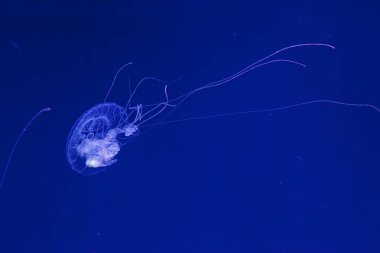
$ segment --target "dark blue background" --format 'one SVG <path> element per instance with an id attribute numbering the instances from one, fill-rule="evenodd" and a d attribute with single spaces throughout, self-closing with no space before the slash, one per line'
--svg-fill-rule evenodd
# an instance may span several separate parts
<path id="1" fill-rule="evenodd" d="M 84 111 L 102 101 L 117 69 L 126 62 L 134 61 L 130 71 L 122 72 L 109 100 L 123 105 L 128 98 L 128 72 L 133 86 L 143 76 L 153 76 L 168 80 L 182 78 L 169 92 L 182 92 L 228 75 L 275 50 L 291 44 L 309 42 L 326 42 L 337 46 L 335 51 L 322 48 L 295 49 L 282 56 L 306 62 L 308 69 L 285 64 L 269 65 L 217 89 L 205 91 L 192 97 L 171 115 L 171 119 L 280 106 L 309 100 L 325 98 L 349 102 L 363 102 L 379 105 L 380 5 L 377 1 L 218 1 L 196 1 L 77 1 L 73 4 L 48 1 L 41 3 L 2 1 L 0 7 L 0 99 L 1 127 L 0 155 L 2 168 L 18 134 L 29 119 L 41 108 L 51 106 L 52 112 L 41 115 L 28 130 L 16 150 L 3 188 L 0 192 L 0 252 L 282 252 L 380 252 L 380 165 L 379 141 L 380 114 L 372 110 L 323 104 L 306 106 L 290 110 L 184 122 L 159 126 L 123 147 L 118 162 L 102 174 L 85 178 L 71 170 L 65 156 L 66 139 L 73 124 Z M 147 83 L 138 95 L 145 103 L 162 95 L 156 84 Z"/>

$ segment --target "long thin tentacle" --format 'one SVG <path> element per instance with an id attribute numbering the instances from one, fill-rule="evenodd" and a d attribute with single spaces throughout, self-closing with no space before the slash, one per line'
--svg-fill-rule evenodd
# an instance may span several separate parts
<path id="1" fill-rule="evenodd" d="M 159 125 L 175 123 L 186 121 L 195 120 L 215 118 L 225 117 L 239 115 L 255 113 L 272 112 L 283 110 L 290 109 L 302 106 L 321 103 L 327 103 L 345 106 L 356 107 L 362 107 L 372 109 L 379 113 L 380 113 L 380 108 L 370 104 L 364 103 L 350 103 L 333 100 L 325 99 L 321 99 L 319 100 L 315 100 L 303 102 L 295 104 L 278 107 L 243 111 L 226 113 L 210 115 L 200 116 L 181 119 L 173 120 L 146 125 L 143 127 L 149 127 L 155 125 Z"/>
<path id="2" fill-rule="evenodd" d="M 125 64 L 119 68 L 114 76 L 112 83 L 104 99 L 103 103 L 105 103 L 113 87 L 120 72 L 128 66 L 134 63 L 132 62 L 130 62 Z"/>
<path id="3" fill-rule="evenodd" d="M 46 112 L 51 111 L 51 108 L 47 107 L 42 109 L 33 116 L 31 120 L 29 120 L 29 121 L 20 133 L 17 138 L 10 152 L 4 169 L 0 179 L 0 189 L 1 189 L 4 183 L 6 175 L 8 171 L 11 160 L 13 155 L 15 151 L 17 146 L 21 139 L 24 134 L 30 126 L 35 120 L 37 118 L 43 113 Z"/>

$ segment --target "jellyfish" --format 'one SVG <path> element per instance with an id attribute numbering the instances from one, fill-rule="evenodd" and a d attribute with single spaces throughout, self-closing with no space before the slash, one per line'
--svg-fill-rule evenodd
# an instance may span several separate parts
<path id="1" fill-rule="evenodd" d="M 221 114 L 182 119 L 169 121 L 165 121 L 170 114 L 180 106 L 183 102 L 196 93 L 231 83 L 235 79 L 253 70 L 266 65 L 276 63 L 287 63 L 305 67 L 303 63 L 290 59 L 279 57 L 280 53 L 291 49 L 305 47 L 323 47 L 331 49 L 335 49 L 333 45 L 321 43 L 306 43 L 293 45 L 280 49 L 257 61 L 251 64 L 237 72 L 222 79 L 209 83 L 200 86 L 183 94 L 173 98 L 168 96 L 168 86 L 167 82 L 155 78 L 149 77 L 143 78 L 134 88 L 127 101 L 126 106 L 122 106 L 107 101 L 109 95 L 114 85 L 118 74 L 132 63 L 128 63 L 118 69 L 113 79 L 113 81 L 102 103 L 95 105 L 82 114 L 73 126 L 68 136 L 66 150 L 67 159 L 72 169 L 82 175 L 88 176 L 104 172 L 110 166 L 117 162 L 117 156 L 123 146 L 131 140 L 141 134 L 141 129 L 148 126 L 151 128 L 157 125 L 189 120 L 217 117 L 248 113 L 266 112 L 270 112 L 318 103 L 329 103 L 347 106 L 368 107 L 380 112 L 380 109 L 370 104 L 360 104 L 348 103 L 326 99 L 314 100 L 280 107 Z M 163 84 L 163 92 L 165 99 L 159 103 L 153 104 L 138 104 L 132 105 L 132 99 L 142 83 L 149 79 L 154 80 Z M 164 115 L 161 119 L 159 115 Z"/>

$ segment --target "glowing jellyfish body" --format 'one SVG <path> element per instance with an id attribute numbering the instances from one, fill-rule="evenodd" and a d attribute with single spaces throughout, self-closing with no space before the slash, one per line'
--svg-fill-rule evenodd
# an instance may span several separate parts
<path id="1" fill-rule="evenodd" d="M 68 138 L 66 150 L 67 158 L 72 169 L 82 175 L 93 175 L 104 171 L 106 167 L 111 165 L 117 161 L 115 157 L 120 150 L 120 144 L 117 138 L 119 134 L 124 134 L 125 137 L 133 134 L 130 129 L 130 124 L 128 121 L 128 116 L 124 108 L 114 103 L 102 103 L 91 108 L 81 115 L 72 128 Z"/>
<path id="2" fill-rule="evenodd" d="M 184 93 L 175 97 L 169 97 L 167 89 L 168 83 L 158 79 L 150 77 L 143 78 L 130 93 L 130 96 L 124 108 L 114 103 L 106 103 L 109 94 L 120 71 L 132 63 L 125 64 L 117 72 L 103 102 L 93 107 L 83 114 L 74 125 L 69 135 L 67 145 L 67 158 L 73 170 L 83 175 L 92 175 L 105 171 L 107 167 L 117 162 L 116 157 L 121 148 L 121 141 L 126 138 L 128 139 L 139 133 L 140 128 L 148 126 L 152 127 L 156 125 L 195 119 L 218 117 L 248 113 L 270 112 L 318 103 L 327 103 L 347 106 L 366 107 L 373 109 L 380 112 L 380 109 L 370 104 L 362 104 L 348 103 L 326 99 L 313 100 L 284 106 L 239 112 L 228 113 L 222 114 L 167 121 L 163 121 L 167 116 L 188 98 L 198 92 L 227 84 L 245 74 L 253 70 L 266 65 L 276 63 L 286 63 L 295 65 L 305 67 L 303 63 L 290 59 L 278 57 L 278 55 L 283 52 L 291 49 L 311 46 L 314 47 L 322 47 L 333 49 L 335 48 L 329 44 L 317 43 L 309 43 L 305 44 L 297 44 L 280 49 L 234 73 L 221 79 L 202 85 L 197 88 Z M 132 100 L 136 92 L 142 83 L 147 80 L 152 80 L 164 84 L 164 89 L 165 100 L 158 103 L 148 104 L 137 104 L 131 106 Z M 161 120 L 157 120 L 157 116 L 161 115 L 167 108 L 172 108 Z M 155 118 L 155 122 L 151 121 Z"/>
<path id="3" fill-rule="evenodd" d="M 198 92 L 223 85 L 229 83 L 235 79 L 257 68 L 274 63 L 288 63 L 304 67 L 304 64 L 294 60 L 283 58 L 277 58 L 277 55 L 284 51 L 292 49 L 310 46 L 315 47 L 326 47 L 331 49 L 335 48 L 329 44 L 317 43 L 308 43 L 289 46 L 276 51 L 261 59 L 222 79 L 202 85 L 181 95 L 173 98 L 168 96 L 167 90 L 168 86 L 167 82 L 155 78 L 149 77 L 143 78 L 130 93 L 130 96 L 124 108 L 114 103 L 106 103 L 108 96 L 114 85 L 117 77 L 121 70 L 133 63 L 128 63 L 121 67 L 116 73 L 103 102 L 93 107 L 84 113 L 80 117 L 73 126 L 68 138 L 66 152 L 68 161 L 72 169 L 82 175 L 93 175 L 105 171 L 107 167 L 117 162 L 116 157 L 121 147 L 118 137 L 124 136 L 128 138 L 138 133 L 141 127 L 148 125 L 152 125 L 152 119 L 155 119 L 168 108 L 173 109 L 165 115 L 167 116 L 188 98 Z M 156 81 L 164 85 L 164 90 L 165 100 L 158 103 L 150 104 L 138 104 L 131 106 L 132 100 L 140 85 L 147 80 L 151 80 Z M 156 120 L 153 125 L 161 124 L 164 122 Z M 132 119 L 129 118 L 133 115 Z"/>

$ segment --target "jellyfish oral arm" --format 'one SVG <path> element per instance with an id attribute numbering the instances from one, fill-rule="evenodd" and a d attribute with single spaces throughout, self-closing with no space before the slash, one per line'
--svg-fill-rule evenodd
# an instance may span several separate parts
<path id="1" fill-rule="evenodd" d="M 134 135 L 138 133 L 138 126 L 132 124 L 128 124 L 124 129 L 123 131 L 126 137 Z"/>
<path id="2" fill-rule="evenodd" d="M 107 136 L 103 139 L 84 139 L 81 144 L 77 147 L 77 151 L 80 156 L 86 158 L 86 163 L 85 161 L 86 166 L 92 168 L 96 168 L 103 167 L 111 165 L 118 160 L 113 158 L 117 155 L 120 150 L 120 147 L 116 139 L 110 138 Z"/>

